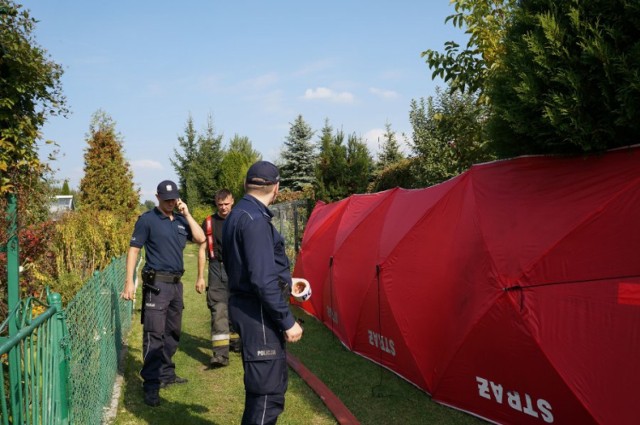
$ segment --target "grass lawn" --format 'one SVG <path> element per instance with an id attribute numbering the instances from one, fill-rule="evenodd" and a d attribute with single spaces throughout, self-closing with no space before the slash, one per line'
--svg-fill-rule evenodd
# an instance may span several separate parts
<path id="1" fill-rule="evenodd" d="M 128 349 L 124 359 L 124 381 L 114 424 L 155 424 L 222 425 L 239 424 L 244 404 L 243 373 L 239 354 L 231 353 L 230 366 L 222 369 L 209 370 L 207 366 L 211 353 L 209 315 L 204 294 L 196 294 L 195 289 L 197 247 L 190 244 L 185 251 L 185 274 L 183 278 L 185 306 L 180 346 L 174 358 L 178 375 L 190 379 L 187 384 L 171 386 L 160 391 L 161 405 L 155 408 L 145 406 L 142 396 L 142 381 L 139 374 L 142 364 L 142 331 L 137 313 L 127 342 Z M 436 424 L 453 425 L 486 423 L 474 417 L 432 402 L 428 395 L 390 372 L 346 350 L 327 328 L 301 310 L 294 309 L 296 316 L 304 320 L 305 335 L 299 343 L 288 345 L 288 349 L 297 357 L 333 391 L 362 423 L 367 425 L 414 424 Z M 325 425 L 337 423 L 320 399 L 291 369 L 284 413 L 279 418 L 278 424 L 301 425 Z M 140 295 L 137 296 L 136 312 L 140 305 Z"/>

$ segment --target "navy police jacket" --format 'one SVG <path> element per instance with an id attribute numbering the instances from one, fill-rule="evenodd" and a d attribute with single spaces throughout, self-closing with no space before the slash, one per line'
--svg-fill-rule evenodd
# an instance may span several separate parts
<path id="1" fill-rule="evenodd" d="M 283 297 L 279 282 L 290 284 L 291 280 L 289 268 L 289 261 L 285 253 L 284 240 L 271 223 L 273 213 L 263 204 L 251 195 L 245 195 L 232 210 L 224 222 L 222 244 L 225 255 L 224 264 L 229 280 L 229 292 L 231 300 L 234 296 L 257 298 L 272 321 L 283 331 L 290 329 L 295 323 L 295 319 Z"/>

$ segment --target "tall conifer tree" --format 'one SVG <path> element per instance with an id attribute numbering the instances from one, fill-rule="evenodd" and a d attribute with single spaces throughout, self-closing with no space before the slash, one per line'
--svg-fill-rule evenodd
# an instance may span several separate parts
<path id="1" fill-rule="evenodd" d="M 178 137 L 178 143 L 181 151 L 174 148 L 174 158 L 169 159 L 174 168 L 178 177 L 178 184 L 182 200 L 188 205 L 199 204 L 198 194 L 196 186 L 196 179 L 194 170 L 194 166 L 198 152 L 197 133 L 195 129 L 193 120 L 191 115 L 189 115 L 184 131 L 184 135 Z"/>
<path id="2" fill-rule="evenodd" d="M 355 134 L 351 134 L 348 138 L 347 145 L 347 162 L 348 172 L 347 176 L 349 195 L 359 193 L 365 193 L 372 177 L 373 161 L 371 155 L 367 146 L 362 139 Z"/>
<path id="3" fill-rule="evenodd" d="M 115 123 L 106 112 L 99 110 L 93 115 L 87 140 L 88 146 L 85 151 L 84 159 L 85 163 L 84 175 L 80 183 L 80 203 L 82 208 L 91 208 L 101 211 L 112 211 L 124 218 L 136 215 L 139 201 L 139 193 L 134 187 L 132 171 L 124 156 L 121 136 L 116 133 Z"/>
<path id="4" fill-rule="evenodd" d="M 222 187 L 220 180 L 221 173 L 222 151 L 222 135 L 217 135 L 213 123 L 213 118 L 209 116 L 204 134 L 198 136 L 197 143 L 197 152 L 192 165 L 192 173 L 199 201 L 213 206 L 215 202 L 213 198 L 216 191 Z"/>
<path id="5" fill-rule="evenodd" d="M 311 142 L 314 132 L 310 126 L 305 121 L 301 115 L 299 115 L 291 126 L 288 135 L 284 144 L 284 148 L 281 155 L 282 161 L 280 165 L 281 181 L 282 188 L 286 188 L 295 191 L 300 191 L 306 187 L 310 187 L 314 182 L 315 159 L 314 146 Z"/>
<path id="6" fill-rule="evenodd" d="M 378 156 L 378 165 L 379 171 L 404 159 L 404 156 L 400 150 L 399 144 L 397 140 L 396 133 L 391 129 L 391 124 L 387 122 L 385 125 L 385 133 L 383 137 L 382 145 L 380 147 L 380 153 Z"/>
<path id="7" fill-rule="evenodd" d="M 65 179 L 62 186 L 60 193 L 62 195 L 70 195 L 71 193 L 68 181 L 69 180 Z"/>
<path id="8" fill-rule="evenodd" d="M 349 171 L 347 165 L 347 150 L 344 144 L 344 134 L 342 130 L 339 130 L 334 134 L 327 118 L 321 132 L 320 147 L 316 170 L 316 198 L 328 202 L 341 199 L 348 196 L 348 189 L 347 184 Z"/>
<path id="9" fill-rule="evenodd" d="M 224 152 L 222 161 L 220 165 L 221 172 L 220 175 L 220 187 L 226 188 L 230 190 L 236 199 L 240 199 L 243 195 L 244 191 L 244 181 L 248 168 L 255 162 L 261 159 L 260 153 L 254 149 L 248 137 L 244 136 L 240 136 L 236 134 L 230 141 L 229 146 Z"/>

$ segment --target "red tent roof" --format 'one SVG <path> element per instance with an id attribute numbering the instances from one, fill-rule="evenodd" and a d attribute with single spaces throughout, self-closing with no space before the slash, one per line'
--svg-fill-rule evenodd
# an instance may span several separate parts
<path id="1" fill-rule="evenodd" d="M 429 392 L 435 400 L 499 423 L 529 424 L 550 423 L 636 424 L 635 404 L 640 384 L 640 197 L 640 148 L 631 148 L 583 158 L 525 157 L 473 166 L 468 172 L 437 186 L 419 190 L 396 189 L 369 195 L 355 195 L 334 204 L 317 204 L 309 220 L 293 275 L 307 278 L 312 284 L 314 296 L 302 306 L 323 321 L 350 349 L 390 369 Z"/>

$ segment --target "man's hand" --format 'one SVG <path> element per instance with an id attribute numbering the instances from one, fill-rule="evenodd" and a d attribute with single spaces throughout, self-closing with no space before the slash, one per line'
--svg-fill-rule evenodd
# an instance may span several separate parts
<path id="1" fill-rule="evenodd" d="M 176 205 L 176 206 L 178 210 L 182 215 L 187 216 L 189 215 L 189 210 L 186 204 L 180 199 L 178 199 Z"/>
<path id="2" fill-rule="evenodd" d="M 195 286 L 195 290 L 200 294 L 204 292 L 205 288 L 205 286 L 204 277 L 198 277 Z"/>
<path id="3" fill-rule="evenodd" d="M 123 291 L 120 295 L 121 298 L 125 300 L 133 300 L 135 294 L 134 285 L 132 280 L 127 280 L 125 283 L 124 289 Z"/>
<path id="4" fill-rule="evenodd" d="M 299 322 L 295 322 L 293 326 L 289 329 L 285 331 L 285 341 L 293 343 L 299 341 L 302 337 L 303 331 L 302 327 L 297 323 Z"/>

